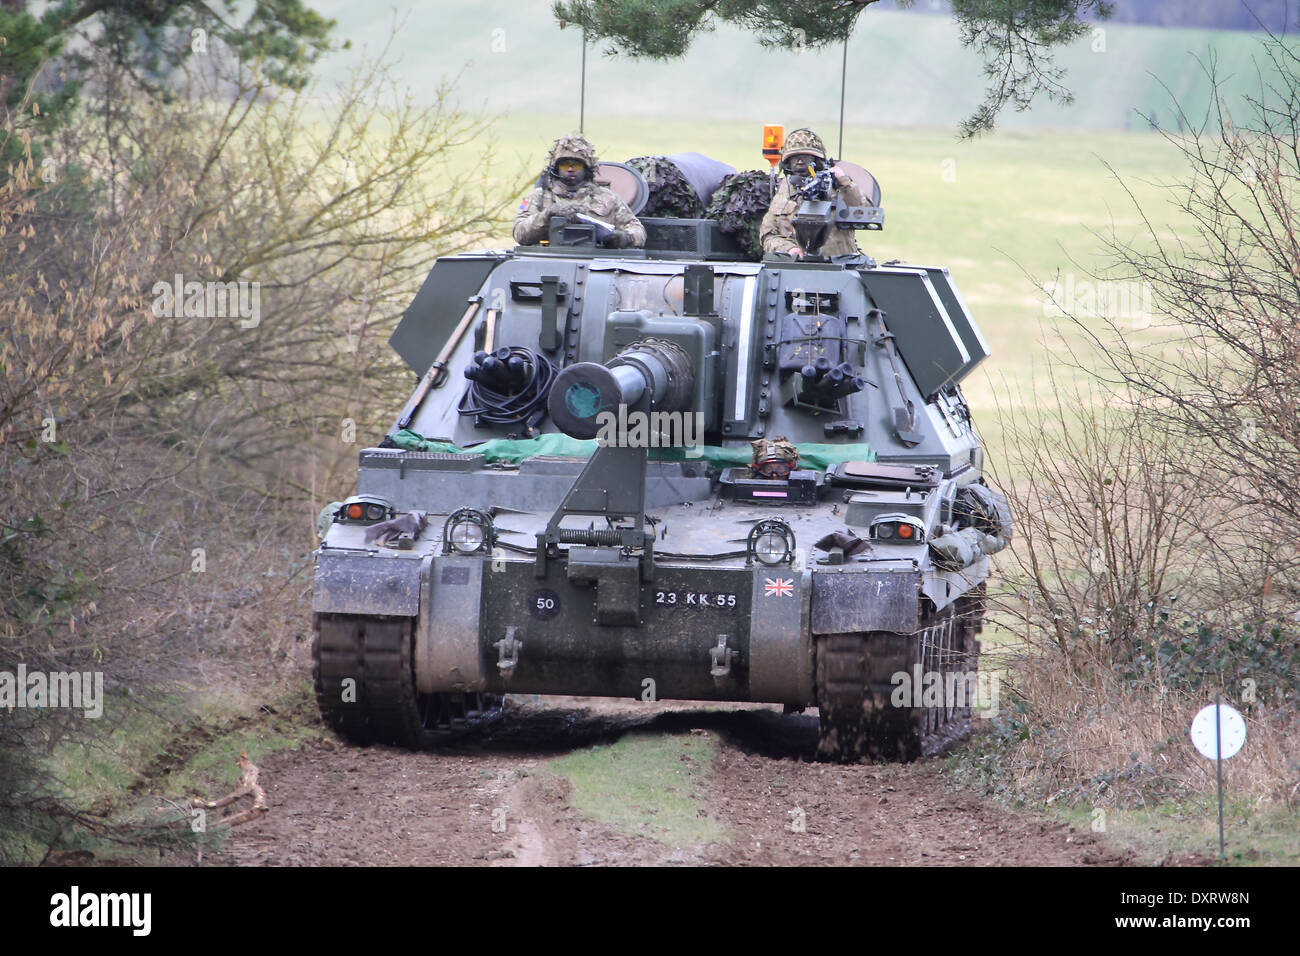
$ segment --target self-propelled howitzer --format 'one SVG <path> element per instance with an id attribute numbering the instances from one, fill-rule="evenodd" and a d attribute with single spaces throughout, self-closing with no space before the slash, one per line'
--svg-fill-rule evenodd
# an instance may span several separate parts
<path id="1" fill-rule="evenodd" d="M 790 710 L 819 707 L 822 757 L 910 759 L 965 732 L 982 686 L 975 678 L 989 554 L 1005 546 L 1012 530 L 1004 498 L 983 481 L 983 451 L 959 385 L 988 351 L 947 269 L 846 257 L 831 261 L 745 261 L 712 220 L 644 219 L 649 239 L 644 250 L 606 250 L 566 233 L 568 243 L 440 258 L 398 327 L 391 344 L 422 379 L 383 442 L 360 453 L 359 496 L 338 506 L 317 555 L 315 681 L 322 714 L 348 739 L 422 746 L 513 693 L 778 703 Z"/>

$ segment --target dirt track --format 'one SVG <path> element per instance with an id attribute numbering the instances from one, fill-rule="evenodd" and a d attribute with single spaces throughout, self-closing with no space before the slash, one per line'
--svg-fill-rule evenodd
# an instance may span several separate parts
<path id="1" fill-rule="evenodd" d="M 1007 811 L 975 795 L 949 789 L 936 759 L 905 766 L 839 766 L 806 762 L 816 741 L 816 717 L 781 715 L 770 710 L 643 710 L 633 704 L 603 703 L 593 707 L 511 711 L 466 742 L 418 755 L 385 747 L 355 748 L 327 740 L 268 757 L 260 766 L 272 811 L 260 821 L 239 827 L 225 848 L 205 863 L 244 865 L 603 865 L 654 864 L 857 865 L 1120 865 L 1128 860 L 1086 833 Z M 715 735 L 718 750 L 697 798 L 726 829 L 727 840 L 679 847 L 586 819 L 570 804 L 567 778 L 545 772 L 546 763 L 558 755 L 628 733 Z M 805 830 L 796 833 L 801 810 Z"/>

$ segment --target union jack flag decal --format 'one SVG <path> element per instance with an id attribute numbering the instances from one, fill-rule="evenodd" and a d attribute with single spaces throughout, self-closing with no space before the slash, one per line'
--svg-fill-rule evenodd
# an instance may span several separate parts
<path id="1" fill-rule="evenodd" d="M 776 596 L 781 597 L 792 596 L 794 592 L 794 583 L 793 579 L 771 578 L 765 578 L 764 592 L 765 596 Z"/>

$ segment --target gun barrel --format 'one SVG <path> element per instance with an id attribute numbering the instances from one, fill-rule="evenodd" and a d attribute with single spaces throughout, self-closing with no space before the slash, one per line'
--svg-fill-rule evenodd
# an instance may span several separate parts
<path id="1" fill-rule="evenodd" d="M 683 349 L 672 342 L 656 339 L 645 339 L 631 345 L 607 363 L 583 362 L 568 366 L 559 373 L 550 391 L 548 406 L 552 419 L 560 430 L 571 437 L 586 439 L 595 438 L 603 424 L 602 413 L 617 415 L 620 404 L 630 409 L 642 404 L 664 411 L 682 411 L 687 409 L 695 389 L 695 372 L 689 357 Z"/>
<path id="2" fill-rule="evenodd" d="M 799 197 L 816 201 L 830 200 L 837 190 L 838 184 L 830 169 L 825 169 L 808 178 L 806 182 L 801 185 L 797 192 Z"/>

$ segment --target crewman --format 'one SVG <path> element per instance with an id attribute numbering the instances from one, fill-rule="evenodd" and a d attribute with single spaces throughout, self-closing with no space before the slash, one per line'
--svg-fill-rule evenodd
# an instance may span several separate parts
<path id="1" fill-rule="evenodd" d="M 513 237 L 521 245 L 537 244 L 548 237 L 551 216 L 562 216 L 572 221 L 581 213 L 596 220 L 596 238 L 601 244 L 613 248 L 642 248 L 646 240 L 645 229 L 623 200 L 610 189 L 595 182 L 598 162 L 593 145 L 581 135 L 575 134 L 556 139 L 549 155 L 548 166 L 537 185 L 521 205 L 514 222 Z"/>
<path id="2" fill-rule="evenodd" d="M 798 244 L 792 218 L 802 202 L 795 194 L 811 177 L 824 170 L 830 162 L 823 141 L 815 132 L 805 128 L 794 130 L 785 137 L 781 155 L 781 167 L 786 176 L 778 187 L 760 226 L 760 240 L 765 253 L 782 253 L 802 258 L 806 252 Z M 819 251 L 819 255 L 830 256 L 861 254 L 852 229 L 831 228 L 829 237 Z M 865 205 L 864 196 L 845 170 L 837 165 L 830 167 L 840 194 L 849 205 Z"/>

